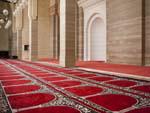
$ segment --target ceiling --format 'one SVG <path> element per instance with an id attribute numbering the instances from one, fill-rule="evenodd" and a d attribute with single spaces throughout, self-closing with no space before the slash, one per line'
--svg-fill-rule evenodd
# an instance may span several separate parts
<path id="1" fill-rule="evenodd" d="M 0 0 L 0 1 L 5 2 L 11 3 L 15 3 L 19 0 Z"/>

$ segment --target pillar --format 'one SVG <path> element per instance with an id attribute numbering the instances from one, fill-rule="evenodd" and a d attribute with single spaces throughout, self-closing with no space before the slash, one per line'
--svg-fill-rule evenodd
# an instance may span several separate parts
<path id="1" fill-rule="evenodd" d="M 50 23 L 51 25 L 50 30 L 50 34 L 51 36 L 50 35 L 51 39 L 51 48 L 52 58 L 57 59 L 59 59 L 59 4 L 58 0 L 51 0 L 50 5 Z"/>
<path id="2" fill-rule="evenodd" d="M 60 65 L 66 67 L 71 67 L 75 65 L 75 13 L 76 1 L 74 0 L 60 0 L 60 21 L 61 19 L 60 24 Z"/>
<path id="3" fill-rule="evenodd" d="M 17 55 L 19 59 L 22 59 L 22 10 L 17 13 L 19 14 L 16 14 L 16 24 L 17 38 Z"/>
<path id="4" fill-rule="evenodd" d="M 59 53 L 60 51 L 59 52 L 60 39 L 60 34 L 59 36 L 60 29 L 59 31 L 60 23 L 60 19 L 58 18 L 60 18 L 58 14 L 55 16 L 55 49 L 56 47 L 55 52 L 55 58 L 58 59 L 59 59 Z"/>
<path id="5" fill-rule="evenodd" d="M 51 35 L 50 33 L 51 41 L 50 43 L 51 45 L 52 58 L 56 58 L 57 57 L 56 53 L 57 49 L 56 44 L 56 24 L 57 20 L 56 19 L 56 15 L 51 15 L 50 18 L 50 23 L 51 23 L 50 27 L 50 31 Z"/>
<path id="6" fill-rule="evenodd" d="M 78 53 L 78 58 L 79 60 L 83 60 L 83 55 L 84 51 L 83 50 L 84 46 L 83 48 L 84 41 L 83 43 L 84 39 L 84 19 L 83 8 L 81 7 L 79 7 L 79 21 L 78 19 L 79 23 L 79 28 L 78 26 L 79 34 L 79 43 L 78 47 L 79 45 L 78 50 L 79 48 Z"/>
<path id="7" fill-rule="evenodd" d="M 13 25 L 12 23 L 12 31 L 13 35 L 12 40 L 12 45 L 11 56 L 17 56 L 17 36 L 16 23 L 16 17 L 14 15 L 12 18 L 13 23 L 12 21 Z M 15 7 L 15 6 L 13 6 L 12 8 L 14 11 Z"/>
<path id="8" fill-rule="evenodd" d="M 32 61 L 36 61 L 38 58 L 38 37 L 37 39 L 38 35 L 38 28 L 37 13 L 37 0 L 29 0 L 28 3 L 28 9 L 29 23 L 29 46 L 30 50 L 29 48 L 30 51 L 29 56 L 29 60 Z"/>
<path id="9" fill-rule="evenodd" d="M 76 2 L 75 15 L 75 56 L 77 61 L 79 59 L 78 55 L 79 57 L 79 7 L 77 3 Z"/>
<path id="10" fill-rule="evenodd" d="M 22 59 L 22 31 L 21 30 L 17 30 L 17 55 L 19 59 Z"/>

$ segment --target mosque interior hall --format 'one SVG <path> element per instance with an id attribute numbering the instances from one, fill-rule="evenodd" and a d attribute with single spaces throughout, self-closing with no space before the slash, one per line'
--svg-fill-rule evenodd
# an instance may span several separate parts
<path id="1" fill-rule="evenodd" d="M 0 0 L 0 113 L 150 113 L 150 0 Z"/>

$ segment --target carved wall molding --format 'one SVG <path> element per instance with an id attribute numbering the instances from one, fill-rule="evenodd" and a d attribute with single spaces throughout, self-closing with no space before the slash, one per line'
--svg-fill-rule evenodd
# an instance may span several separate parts
<path id="1" fill-rule="evenodd" d="M 79 6 L 85 8 L 89 7 L 103 1 L 105 0 L 79 0 L 78 3 Z"/>
<path id="2" fill-rule="evenodd" d="M 60 13 L 59 8 L 59 0 L 51 0 L 50 3 L 50 7 L 49 12 L 50 10 L 50 15 L 59 15 L 59 11 Z"/>

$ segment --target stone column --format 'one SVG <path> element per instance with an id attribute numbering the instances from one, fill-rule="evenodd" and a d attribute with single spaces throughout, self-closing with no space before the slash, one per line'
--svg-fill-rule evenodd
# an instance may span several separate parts
<path id="1" fill-rule="evenodd" d="M 59 46 L 59 16 L 58 12 L 59 14 L 59 9 L 58 4 L 59 4 L 57 0 L 51 0 L 50 7 L 50 22 L 51 26 L 50 30 L 51 38 L 51 46 L 52 52 L 51 50 L 53 58 L 55 59 L 59 59 L 59 48 L 58 50 Z"/>
<path id="2" fill-rule="evenodd" d="M 55 15 L 51 15 L 50 18 L 50 35 L 51 41 L 50 42 L 51 48 L 51 52 L 52 58 L 55 58 L 56 54 L 55 56 L 56 53 L 55 40 L 56 42 L 55 37 L 56 39 L 55 34 Z"/>
<path id="3" fill-rule="evenodd" d="M 66 67 L 70 67 L 75 65 L 75 13 L 76 1 L 74 0 L 60 0 L 60 21 L 61 19 L 60 24 L 60 65 Z"/>
<path id="4" fill-rule="evenodd" d="M 12 38 L 12 48 L 11 55 L 13 56 L 17 56 L 17 36 L 16 23 L 16 17 L 14 15 L 12 18 L 13 23 L 12 26 L 13 37 Z M 15 8 L 14 6 L 13 9 Z"/>
<path id="5" fill-rule="evenodd" d="M 84 50 L 83 52 L 84 46 L 83 48 L 84 41 L 83 43 L 84 39 L 84 17 L 83 8 L 81 7 L 79 7 L 79 28 L 78 26 L 79 32 L 79 46 L 78 44 L 79 48 L 78 53 L 79 51 L 78 56 L 79 60 L 83 60 L 83 54 Z"/>
<path id="6" fill-rule="evenodd" d="M 38 37 L 37 39 L 38 35 L 37 33 L 38 31 L 37 27 L 38 28 L 37 20 L 34 20 L 30 19 L 29 22 L 29 44 L 30 48 L 29 59 L 31 61 L 36 61 L 38 58 Z"/>
<path id="7" fill-rule="evenodd" d="M 59 24 L 58 20 L 59 22 L 59 18 L 58 15 L 52 15 L 51 18 L 51 35 L 53 42 L 52 40 L 53 45 L 52 43 L 53 48 L 52 46 L 53 50 L 53 58 L 58 59 L 58 49 L 59 45 L 58 47 L 58 43 L 59 39 L 58 41 L 59 35 L 58 36 L 59 32 L 59 29 L 58 31 L 59 27 L 58 24 Z"/>
<path id="8" fill-rule="evenodd" d="M 55 58 L 58 59 L 59 59 L 59 47 L 60 43 L 59 45 L 60 41 L 60 34 L 59 36 L 60 29 L 59 31 L 60 25 L 59 27 L 60 24 L 59 19 L 59 15 L 56 15 L 55 18 L 55 38 L 56 36 L 55 41 L 55 49 L 56 47 L 55 52 Z"/>
<path id="9" fill-rule="evenodd" d="M 29 49 L 30 47 L 29 59 L 30 61 L 34 61 L 38 59 L 38 28 L 37 13 L 37 0 L 29 0 L 28 3 L 28 9 L 29 23 Z"/>
<path id="10" fill-rule="evenodd" d="M 17 38 L 17 55 L 19 59 L 22 59 L 22 9 L 20 12 L 19 11 L 17 15 L 16 13 L 16 24 Z"/>
<path id="11" fill-rule="evenodd" d="M 13 32 L 13 36 L 12 47 L 12 54 L 10 55 L 14 56 L 17 56 L 17 45 L 16 47 L 17 43 L 17 32 Z"/>
<path id="12" fill-rule="evenodd" d="M 75 56 L 77 61 L 79 59 L 78 54 L 79 56 L 79 8 L 78 4 L 76 4 L 75 13 Z"/>
<path id="13" fill-rule="evenodd" d="M 17 30 L 17 53 L 18 59 L 22 59 L 22 30 Z"/>

